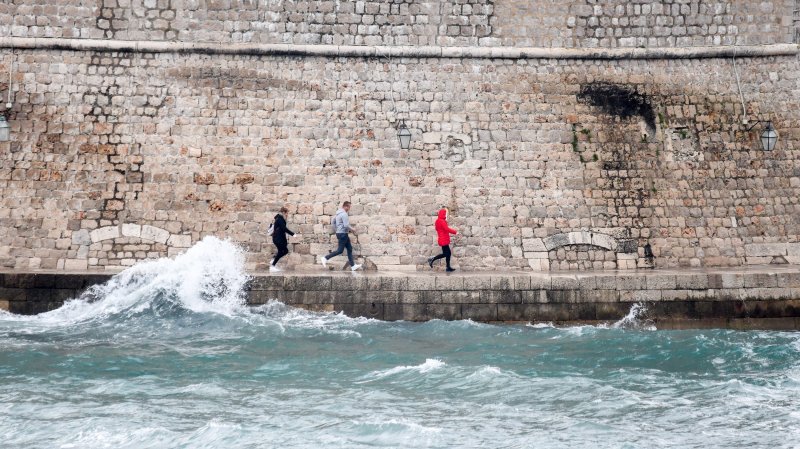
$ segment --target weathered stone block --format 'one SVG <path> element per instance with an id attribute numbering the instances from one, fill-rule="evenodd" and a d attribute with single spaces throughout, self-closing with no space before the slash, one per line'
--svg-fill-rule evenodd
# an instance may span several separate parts
<path id="1" fill-rule="evenodd" d="M 480 321 L 484 322 L 489 321 L 497 321 L 498 313 L 498 309 L 496 304 L 461 304 L 461 315 L 462 319 L 470 319 L 476 321 Z"/>
<path id="2" fill-rule="evenodd" d="M 548 251 L 570 244 L 569 237 L 567 234 L 556 234 L 544 239 L 545 246 Z"/>
<path id="3" fill-rule="evenodd" d="M 331 276 L 331 289 L 337 291 L 344 291 L 367 290 L 367 281 L 365 277 L 361 276 L 355 276 L 348 274 L 342 275 Z"/>
<path id="4" fill-rule="evenodd" d="M 133 223 L 125 223 L 121 225 L 122 232 L 122 236 L 128 237 L 141 238 L 141 225 Z"/>
<path id="5" fill-rule="evenodd" d="M 180 248 L 188 248 L 192 246 L 192 237 L 189 235 L 180 235 L 174 234 L 169 237 L 167 244 L 170 246 Z"/>
<path id="6" fill-rule="evenodd" d="M 550 290 L 546 292 L 546 294 L 548 303 L 554 303 L 558 304 L 573 303 L 579 301 L 581 298 L 580 292 L 577 290 Z"/>
<path id="7" fill-rule="evenodd" d="M 115 226 L 106 226 L 91 231 L 90 235 L 92 243 L 113 239 L 120 237 L 119 227 Z"/>
<path id="8" fill-rule="evenodd" d="M 513 276 L 496 275 L 492 275 L 491 278 L 491 290 L 509 290 L 513 289 L 514 281 Z"/>
<path id="9" fill-rule="evenodd" d="M 720 275 L 721 277 L 721 284 L 720 288 L 729 289 L 733 289 L 740 288 L 744 287 L 744 275 L 735 273 L 724 273 Z"/>
<path id="10" fill-rule="evenodd" d="M 156 227 L 148 225 L 143 225 L 141 231 L 141 238 L 145 240 L 155 241 L 156 242 L 166 244 L 170 236 L 169 232 L 163 229 Z"/>
<path id="11" fill-rule="evenodd" d="M 577 276 L 578 286 L 579 290 L 597 290 L 597 282 L 595 276 L 581 276 Z"/>
<path id="12" fill-rule="evenodd" d="M 441 303 L 446 304 L 464 304 L 481 303 L 481 291 L 441 291 Z"/>
<path id="13" fill-rule="evenodd" d="M 513 289 L 518 291 L 527 290 L 531 289 L 531 277 L 527 275 L 523 275 L 519 276 L 513 276 Z"/>
<path id="14" fill-rule="evenodd" d="M 744 286 L 747 288 L 761 288 L 778 287 L 778 279 L 776 273 L 746 273 L 744 276 Z"/>
<path id="15" fill-rule="evenodd" d="M 530 238 L 528 239 L 523 239 L 523 250 L 527 252 L 546 253 L 548 250 L 545 245 L 543 240 L 538 238 Z"/>
<path id="16" fill-rule="evenodd" d="M 762 257 L 787 256 L 788 246 L 786 243 L 755 243 L 745 245 L 745 255 L 748 257 Z"/>
<path id="17" fill-rule="evenodd" d="M 646 275 L 646 285 L 648 289 L 655 290 L 673 290 L 677 288 L 677 280 L 675 275 Z"/>
<path id="18" fill-rule="evenodd" d="M 72 237 L 72 243 L 75 245 L 90 245 L 93 241 L 91 236 L 89 230 L 85 229 L 83 229 L 73 232 Z"/>
<path id="19" fill-rule="evenodd" d="M 487 290 L 492 288 L 491 282 L 492 280 L 490 275 L 484 275 L 477 274 L 473 275 L 465 276 L 463 280 L 464 284 L 464 288 L 468 290 Z"/>
<path id="20" fill-rule="evenodd" d="M 619 302 L 651 302 L 660 301 L 662 298 L 662 294 L 661 290 L 621 290 L 619 293 Z"/>
<path id="21" fill-rule="evenodd" d="M 521 291 L 521 299 L 523 303 L 548 303 L 547 290 L 528 290 L 526 291 Z"/>
<path id="22" fill-rule="evenodd" d="M 800 288 L 800 273 L 777 273 L 777 286 L 787 288 Z"/>
<path id="23" fill-rule="evenodd" d="M 676 277 L 676 289 L 694 290 L 709 289 L 708 275 L 704 274 L 681 274 Z"/>
<path id="24" fill-rule="evenodd" d="M 580 284 L 576 276 L 567 276 L 557 275 L 551 277 L 551 288 L 554 290 L 577 290 L 580 288 Z"/>
<path id="25" fill-rule="evenodd" d="M 432 290 L 436 288 L 436 277 L 428 276 L 410 276 L 407 280 L 407 288 L 410 290 Z"/>
<path id="26" fill-rule="evenodd" d="M 380 290 L 392 290 L 396 291 L 401 290 L 405 290 L 407 287 L 407 278 L 403 277 L 388 276 L 384 276 L 379 279 L 381 279 Z"/>
<path id="27" fill-rule="evenodd" d="M 462 290 L 464 287 L 464 277 L 460 276 L 436 276 L 436 289 L 441 290 Z"/>
<path id="28" fill-rule="evenodd" d="M 284 281 L 284 288 L 287 290 L 312 291 L 327 291 L 331 290 L 332 281 L 330 276 L 304 276 L 287 276 Z"/>
<path id="29" fill-rule="evenodd" d="M 647 289 L 646 278 L 644 275 L 622 275 L 616 277 L 616 286 L 618 290 L 643 290 Z M 598 288 L 600 285 L 600 281 L 598 278 Z"/>
<path id="30" fill-rule="evenodd" d="M 88 259 L 68 259 L 64 261 L 64 270 L 74 270 L 78 271 L 83 270 L 88 270 Z"/>
<path id="31" fill-rule="evenodd" d="M 617 277 L 613 275 L 598 275 L 594 277 L 598 289 L 607 290 L 617 290 Z"/>
<path id="32" fill-rule="evenodd" d="M 499 303 L 522 303 L 522 292 L 510 290 L 485 290 L 480 292 L 479 301 L 475 302 L 496 304 Z"/>
<path id="33" fill-rule="evenodd" d="M 550 289 L 552 285 L 551 281 L 551 277 L 548 275 L 533 275 L 530 279 L 530 284 L 531 284 L 530 288 L 533 290 L 546 290 Z"/>

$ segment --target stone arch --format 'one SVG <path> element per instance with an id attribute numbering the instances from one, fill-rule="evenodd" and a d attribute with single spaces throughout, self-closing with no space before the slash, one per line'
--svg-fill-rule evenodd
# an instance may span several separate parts
<path id="1" fill-rule="evenodd" d="M 617 269 L 635 269 L 638 261 L 638 246 L 636 240 L 621 240 L 607 234 L 587 231 L 576 231 L 557 234 L 544 238 L 523 239 L 523 250 L 531 268 L 537 271 L 547 271 L 551 269 L 550 255 L 552 251 L 568 246 L 587 246 L 599 248 L 604 251 L 612 252 L 615 256 L 614 261 Z"/>

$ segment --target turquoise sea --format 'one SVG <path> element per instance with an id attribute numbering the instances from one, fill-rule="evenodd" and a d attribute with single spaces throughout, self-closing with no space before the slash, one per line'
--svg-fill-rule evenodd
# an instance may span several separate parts
<path id="1" fill-rule="evenodd" d="M 246 282 L 241 255 L 232 244 L 208 237 L 183 256 L 140 264 L 59 310 L 30 318 L 0 313 L 0 448 L 581 448 L 800 448 L 800 333 L 716 330 L 688 331 L 657 331 L 633 317 L 615 325 L 557 328 L 547 325 L 488 325 L 470 322 L 391 323 L 295 310 L 276 303 L 253 309 L 241 305 L 241 290 Z"/>

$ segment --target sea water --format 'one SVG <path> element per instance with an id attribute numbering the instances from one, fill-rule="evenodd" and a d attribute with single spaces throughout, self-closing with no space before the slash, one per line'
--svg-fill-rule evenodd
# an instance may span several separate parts
<path id="1" fill-rule="evenodd" d="M 549 447 L 634 448 L 781 448 L 800 447 L 800 333 L 716 330 L 691 331 L 656 331 L 632 316 L 617 326 L 556 328 L 548 325 L 489 325 L 470 322 L 393 323 L 300 311 L 275 303 L 252 309 L 242 305 L 242 290 L 246 283 L 242 254 L 229 242 L 207 238 L 180 257 L 141 263 L 58 310 L 30 318 L 0 313 L 0 448 L 418 448 L 545 448 Z"/>

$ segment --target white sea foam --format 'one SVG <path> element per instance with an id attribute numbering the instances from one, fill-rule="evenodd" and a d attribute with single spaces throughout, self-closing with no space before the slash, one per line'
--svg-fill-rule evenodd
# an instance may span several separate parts
<path id="1" fill-rule="evenodd" d="M 556 328 L 552 322 L 547 322 L 545 323 L 527 323 L 526 326 L 529 327 L 536 329 Z"/>
<path id="2" fill-rule="evenodd" d="M 164 258 L 141 262 L 112 277 L 108 282 L 91 288 L 77 299 L 68 301 L 59 309 L 38 315 L 17 318 L 44 324 L 69 324 L 97 318 L 102 318 L 121 313 L 133 314 L 161 306 L 176 306 L 197 312 L 209 312 L 231 316 L 244 310 L 243 292 L 248 278 L 244 269 L 244 257 L 241 249 L 229 241 L 210 236 L 196 244 L 186 252 L 174 258 Z"/>
<path id="3" fill-rule="evenodd" d="M 372 372 L 368 377 L 381 378 L 407 372 L 415 372 L 423 374 L 439 369 L 447 365 L 442 360 L 428 358 L 424 363 L 419 365 L 407 366 L 398 366 L 385 370 Z"/>
<path id="4" fill-rule="evenodd" d="M 275 300 L 271 300 L 266 304 L 252 309 L 254 319 L 265 320 L 279 327 L 282 333 L 286 332 L 287 328 L 316 330 L 321 332 L 361 338 L 361 333 L 353 329 L 354 326 L 372 323 L 378 323 L 378 320 L 362 317 L 348 317 L 342 313 L 326 312 L 313 312 L 289 306 Z"/>
<path id="5" fill-rule="evenodd" d="M 484 366 L 466 377 L 470 378 L 491 379 L 503 376 L 505 374 L 500 368 L 493 366 Z"/>
<path id="6" fill-rule="evenodd" d="M 649 330 L 657 330 L 651 319 L 650 321 L 647 317 L 647 308 L 645 304 L 641 303 L 634 303 L 631 307 L 627 315 L 613 324 L 612 328 L 615 328 Z"/>

